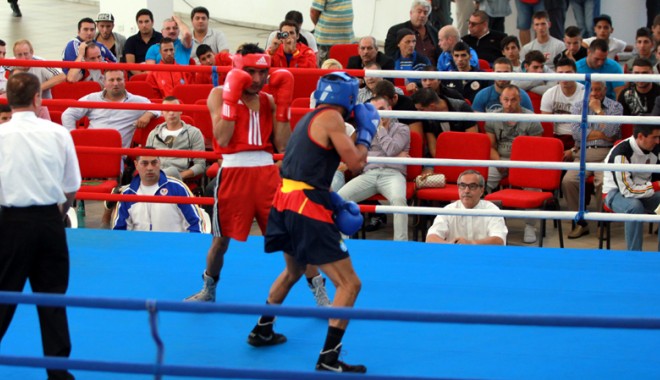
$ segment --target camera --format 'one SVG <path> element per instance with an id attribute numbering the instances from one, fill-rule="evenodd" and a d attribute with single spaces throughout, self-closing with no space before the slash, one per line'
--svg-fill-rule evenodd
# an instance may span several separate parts
<path id="1" fill-rule="evenodd" d="M 284 39 L 288 38 L 289 34 L 288 32 L 278 32 L 277 35 L 277 39 Z"/>

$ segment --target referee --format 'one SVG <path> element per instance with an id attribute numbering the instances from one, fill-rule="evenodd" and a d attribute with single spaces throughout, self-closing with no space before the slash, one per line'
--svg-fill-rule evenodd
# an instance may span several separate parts
<path id="1" fill-rule="evenodd" d="M 29 278 L 33 292 L 64 294 L 67 290 L 69 277 L 69 258 L 63 219 L 75 196 L 81 182 L 78 162 L 71 136 L 65 128 L 57 124 L 36 117 L 36 111 L 41 104 L 40 80 L 30 73 L 20 73 L 9 77 L 6 88 L 8 102 L 13 112 L 12 119 L 0 127 L 0 290 L 21 292 Z M 66 311 L 65 307 L 41 307 L 37 306 L 44 356 L 65 357 L 70 356 L 71 346 Z M 0 304 L 0 342 L 10 324 L 17 305 Z M 48 379 L 74 379 L 68 371 L 47 369 Z"/>

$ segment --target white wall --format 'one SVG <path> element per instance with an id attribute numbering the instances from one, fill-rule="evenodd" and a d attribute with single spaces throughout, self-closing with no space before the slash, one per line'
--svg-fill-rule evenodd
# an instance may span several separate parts
<path id="1" fill-rule="evenodd" d="M 174 11 L 188 15 L 192 6 L 204 6 L 209 9 L 212 18 L 235 24 L 256 28 L 275 29 L 288 10 L 296 9 L 302 12 L 305 19 L 304 28 L 311 30 L 313 26 L 309 17 L 310 0 L 289 0 L 285 2 L 265 0 L 186 0 L 173 0 Z M 354 29 L 356 36 L 373 35 L 383 44 L 389 26 L 407 20 L 411 1 L 407 0 L 354 0 Z M 609 14 L 613 19 L 616 37 L 625 40 L 630 44 L 634 43 L 635 30 L 646 23 L 645 4 L 640 0 L 609 0 L 601 2 L 602 13 Z M 103 9 L 118 14 L 132 15 L 133 25 L 127 24 L 126 29 L 134 28 L 134 13 L 144 5 L 144 0 L 99 0 Z M 515 26 L 515 12 L 514 0 L 511 0 L 514 13 L 506 18 L 506 31 L 510 34 L 517 34 Z M 566 25 L 574 24 L 573 12 L 569 7 Z M 167 7 L 152 8 L 155 14 Z M 625 3 L 625 11 L 621 8 Z M 187 15 L 184 20 L 190 20 Z"/>

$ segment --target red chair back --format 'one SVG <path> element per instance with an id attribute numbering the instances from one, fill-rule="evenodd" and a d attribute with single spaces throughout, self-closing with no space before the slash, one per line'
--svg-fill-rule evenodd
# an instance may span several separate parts
<path id="1" fill-rule="evenodd" d="M 181 103 L 190 104 L 195 104 L 196 101 L 201 99 L 206 100 L 213 87 L 213 84 L 185 84 L 183 85 L 177 85 L 173 91 L 173 95 L 178 98 Z"/>
<path id="2" fill-rule="evenodd" d="M 132 145 L 134 146 L 138 146 L 142 147 L 146 146 L 147 139 L 150 132 L 158 125 L 166 121 L 162 115 L 160 117 L 152 119 L 149 123 L 145 128 L 137 128 L 133 136 Z"/>
<path id="3" fill-rule="evenodd" d="M 563 144 L 560 139 L 534 136 L 519 136 L 514 139 L 510 159 L 514 161 L 560 162 L 563 160 Z M 509 168 L 509 181 L 511 186 L 525 188 L 539 188 L 545 190 L 554 190 L 559 188 L 561 180 L 561 170 L 533 169 Z"/>
<path id="4" fill-rule="evenodd" d="M 132 94 L 142 96 L 148 99 L 152 99 L 161 98 L 160 93 L 145 81 L 136 81 L 132 80 L 125 83 L 126 91 Z"/>
<path id="5" fill-rule="evenodd" d="M 317 90 L 316 89 L 319 78 L 323 75 L 321 70 L 317 72 L 294 73 L 294 82 L 295 84 L 294 89 L 293 98 L 301 98 L 305 97 L 309 98 L 313 91 Z M 265 86 L 264 91 L 268 92 Z"/>
<path id="6" fill-rule="evenodd" d="M 545 137 L 554 137 L 554 123 L 552 122 L 541 122 L 543 128 L 543 132 L 542 136 Z"/>
<path id="7" fill-rule="evenodd" d="M 211 116 L 210 111 L 207 109 L 202 111 L 194 111 L 193 113 L 194 125 L 199 128 L 201 132 L 204 137 L 205 143 L 205 147 L 209 150 L 212 146 L 212 142 L 214 138 L 213 133 L 213 125 Z M 202 99 L 196 101 L 195 104 L 200 105 L 206 105 L 206 100 Z"/>
<path id="8" fill-rule="evenodd" d="M 61 121 L 62 113 L 64 112 L 57 110 L 49 110 L 50 118 L 51 116 L 51 121 L 60 125 L 62 125 L 62 119 Z"/>
<path id="9" fill-rule="evenodd" d="M 358 55 L 358 44 L 335 44 L 329 49 L 328 57 L 335 59 L 341 63 L 344 68 L 347 68 L 349 57 Z"/>
<path id="10" fill-rule="evenodd" d="M 483 59 L 479 59 L 479 67 L 482 71 L 487 72 L 492 72 L 493 70 L 491 67 L 489 62 Z"/>
<path id="11" fill-rule="evenodd" d="M 290 107 L 301 108 L 310 108 L 310 97 L 308 96 L 309 97 L 294 98 L 292 102 L 290 106 Z"/>
<path id="12" fill-rule="evenodd" d="M 633 135 L 633 124 L 621 124 L 620 127 L 621 135 L 621 139 L 625 139 Z"/>
<path id="13" fill-rule="evenodd" d="M 147 77 L 148 77 L 148 73 L 142 73 L 140 74 L 136 74 L 131 76 L 129 80 L 130 81 L 146 81 Z"/>
<path id="14" fill-rule="evenodd" d="M 78 99 L 82 97 L 91 93 L 98 92 L 102 90 L 101 86 L 97 82 L 89 81 L 82 81 L 73 83 L 64 82 L 57 85 L 52 88 L 51 91 L 53 99 Z"/>
<path id="15" fill-rule="evenodd" d="M 439 134 L 437 141 L 435 158 L 456 159 L 463 159 L 486 160 L 490 159 L 491 142 L 487 135 L 480 133 L 454 132 L 449 131 Z M 447 183 L 456 183 L 459 176 L 463 171 L 471 169 L 480 172 L 485 179 L 488 178 L 488 167 L 466 166 L 435 166 L 434 172 L 444 174 Z"/>
<path id="16" fill-rule="evenodd" d="M 295 128 L 297 124 L 303 116 L 312 111 L 312 109 L 308 108 L 292 108 L 294 107 L 290 108 L 290 125 L 292 130 Z"/>
<path id="17" fill-rule="evenodd" d="M 529 91 L 530 92 L 527 92 L 530 98 L 533 108 L 534 113 L 539 114 L 541 113 L 540 107 L 541 105 L 541 99 L 542 99 L 541 95 L 539 95 L 533 92 Z"/>
<path id="18" fill-rule="evenodd" d="M 77 154 L 82 178 L 119 178 L 121 171 L 121 154 L 78 153 Z M 122 139 L 120 134 L 117 130 L 111 129 L 78 129 L 70 131 L 75 146 L 84 146 L 105 147 L 122 148 Z"/>
<path id="19" fill-rule="evenodd" d="M 423 138 L 419 133 L 411 131 L 410 136 L 410 146 L 409 153 L 410 157 L 415 158 L 421 158 L 423 154 Z M 407 165 L 407 181 L 414 181 L 417 176 L 421 174 L 422 170 L 422 165 Z"/>

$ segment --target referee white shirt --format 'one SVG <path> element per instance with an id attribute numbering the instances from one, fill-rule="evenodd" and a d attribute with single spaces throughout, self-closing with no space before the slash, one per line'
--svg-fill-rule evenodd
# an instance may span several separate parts
<path id="1" fill-rule="evenodd" d="M 78 160 L 70 133 L 61 125 L 39 118 L 31 111 L 13 113 L 12 119 L 0 127 L 0 205 L 8 207 L 23 207 L 61 204 L 66 201 L 65 193 L 72 193 L 80 188 L 81 178 Z"/>

